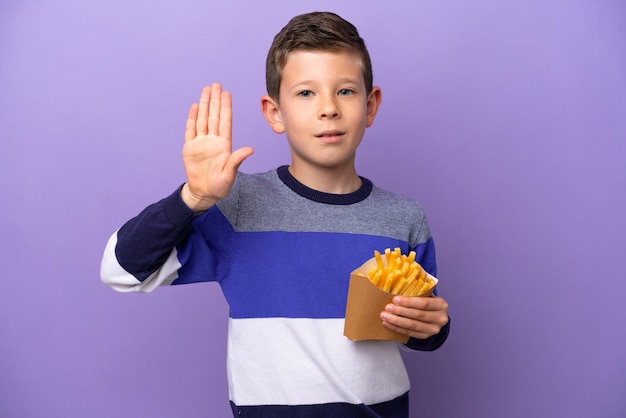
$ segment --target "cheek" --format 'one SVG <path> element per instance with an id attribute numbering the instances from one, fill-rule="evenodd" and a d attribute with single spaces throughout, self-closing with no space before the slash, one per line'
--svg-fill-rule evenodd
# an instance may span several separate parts
<path id="1" fill-rule="evenodd" d="M 294 131 L 305 129 L 308 124 L 305 110 L 298 111 L 298 109 L 290 109 L 290 111 L 286 113 L 283 113 L 283 123 L 285 126 L 285 128 Z"/>
<path id="2" fill-rule="evenodd" d="M 367 117 L 366 108 L 362 108 L 360 107 L 358 108 L 351 109 L 350 114 L 350 120 L 352 120 L 355 125 L 362 126 L 366 127 L 369 121 L 369 118 Z"/>

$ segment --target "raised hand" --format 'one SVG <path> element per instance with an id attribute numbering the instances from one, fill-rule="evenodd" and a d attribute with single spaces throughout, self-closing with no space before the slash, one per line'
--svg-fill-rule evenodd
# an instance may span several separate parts
<path id="1" fill-rule="evenodd" d="M 253 149 L 249 147 L 244 147 L 232 152 L 232 104 L 230 92 L 222 91 L 220 83 L 213 83 L 211 87 L 203 87 L 199 102 L 191 105 L 188 116 L 185 133 L 185 142 L 182 153 L 184 167 L 187 178 L 187 182 L 181 190 L 181 196 L 184 202 L 192 209 L 197 212 L 205 211 L 227 195 L 231 188 L 236 176 L 237 171 L 242 162 L 253 153 Z"/>

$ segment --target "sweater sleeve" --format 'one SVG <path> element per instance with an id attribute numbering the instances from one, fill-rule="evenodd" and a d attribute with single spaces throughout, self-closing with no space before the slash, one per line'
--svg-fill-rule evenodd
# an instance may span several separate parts
<path id="1" fill-rule="evenodd" d="M 447 338 L 449 334 L 450 328 L 450 318 L 448 318 L 448 323 L 441 329 L 439 333 L 428 338 L 424 339 L 419 339 L 411 337 L 405 345 L 408 348 L 412 350 L 423 351 L 432 351 L 436 350 L 443 345 Z"/>
<path id="2" fill-rule="evenodd" d="M 191 233 L 193 221 L 198 215 L 185 205 L 180 196 L 180 188 L 168 197 L 147 207 L 137 216 L 130 220 L 111 236 L 106 246 L 101 264 L 101 278 L 103 282 L 118 291 L 127 292 L 149 292 L 161 285 L 171 284 L 177 277 L 177 271 L 181 266 L 177 259 L 176 247 Z"/>
<path id="3" fill-rule="evenodd" d="M 434 242 L 432 237 L 425 217 L 422 220 L 422 232 L 429 237 L 425 242 L 412 249 L 417 253 L 416 259 L 429 274 L 437 277 L 437 266 Z M 439 333 L 428 338 L 424 339 L 419 339 L 411 337 L 405 346 L 411 350 L 424 351 L 433 351 L 438 349 L 447 340 L 450 329 L 450 318 L 448 318 L 448 323 L 441 329 Z M 435 288 L 434 294 L 437 295 L 437 289 Z"/>

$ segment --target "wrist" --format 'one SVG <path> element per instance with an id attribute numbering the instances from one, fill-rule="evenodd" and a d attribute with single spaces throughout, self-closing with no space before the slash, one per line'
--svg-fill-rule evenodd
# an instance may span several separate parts
<path id="1" fill-rule="evenodd" d="M 188 183 L 185 183 L 182 188 L 180 193 L 182 201 L 192 210 L 197 213 L 203 212 L 209 209 L 217 203 L 217 199 L 213 199 L 205 197 L 198 196 L 191 191 L 189 187 Z"/>

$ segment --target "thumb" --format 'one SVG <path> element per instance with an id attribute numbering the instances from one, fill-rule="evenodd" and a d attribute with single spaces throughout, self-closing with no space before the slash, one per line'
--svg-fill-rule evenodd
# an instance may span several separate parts
<path id="1" fill-rule="evenodd" d="M 250 147 L 244 147 L 239 149 L 238 149 L 231 154 L 225 166 L 225 170 L 233 175 L 235 175 L 240 166 L 243 162 L 246 159 L 254 153 L 254 149 Z"/>

